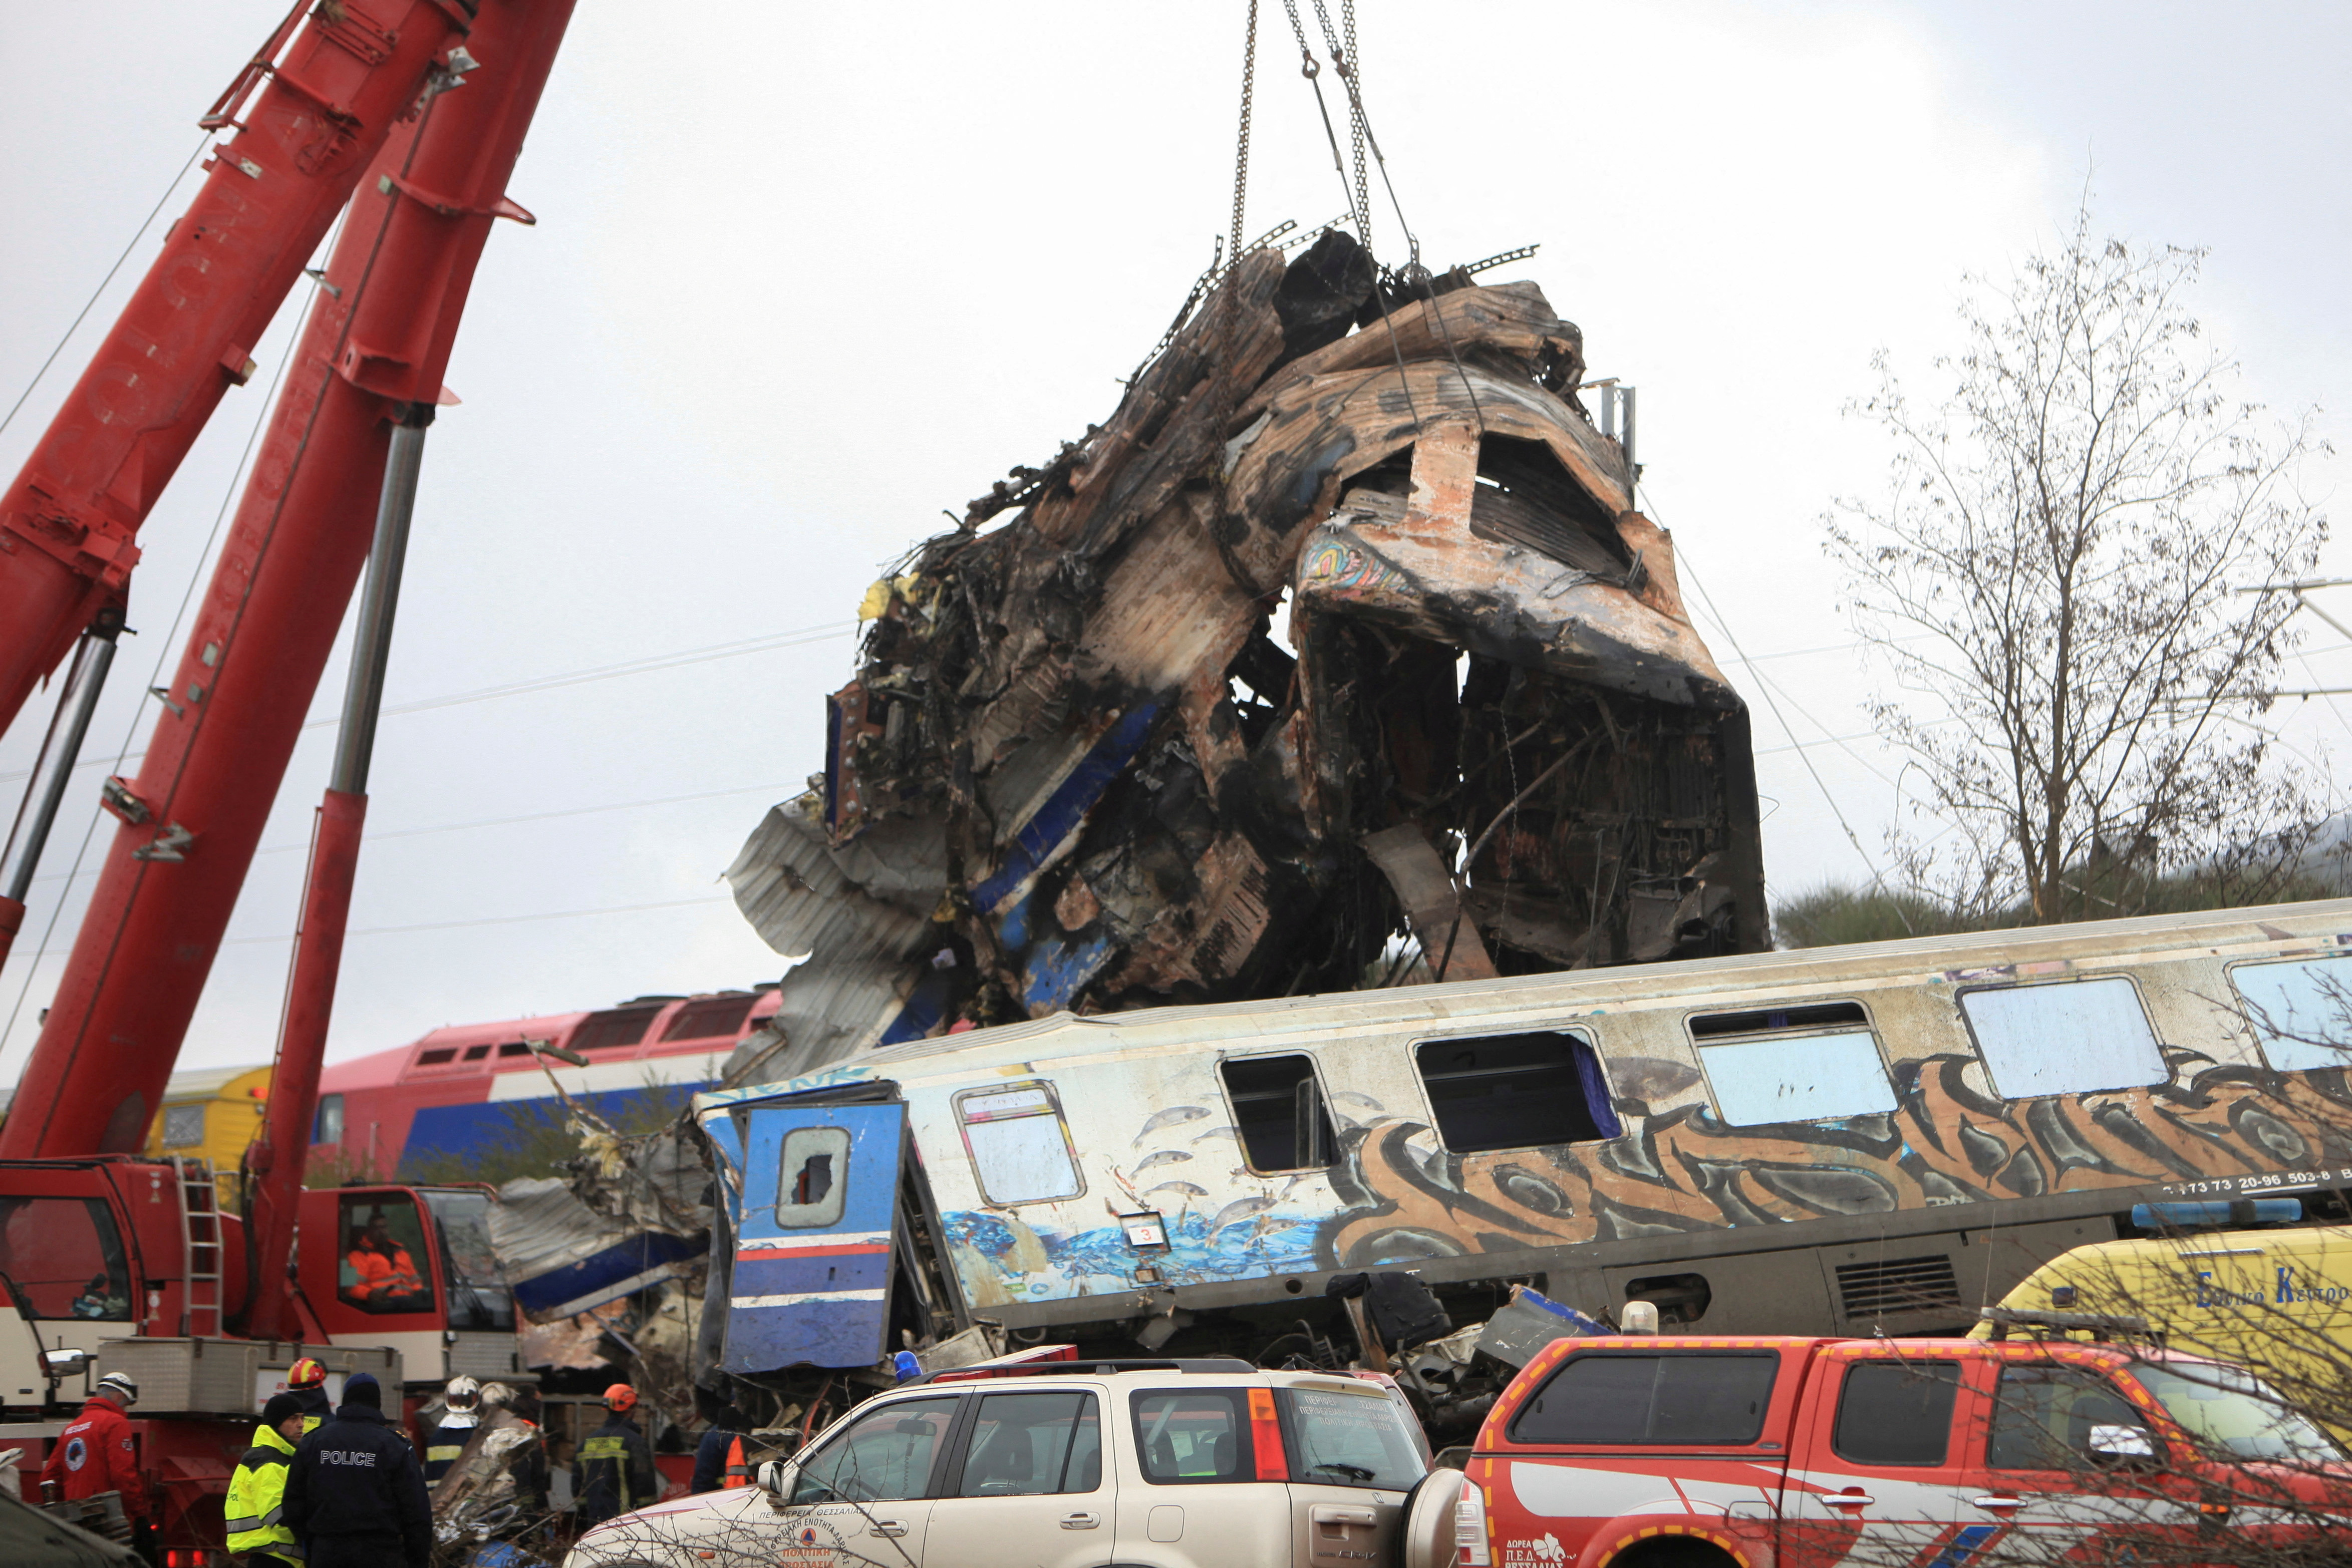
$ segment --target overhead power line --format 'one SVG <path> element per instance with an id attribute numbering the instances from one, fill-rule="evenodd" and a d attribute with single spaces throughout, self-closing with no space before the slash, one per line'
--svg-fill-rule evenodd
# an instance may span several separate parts
<path id="1" fill-rule="evenodd" d="M 383 716 L 404 715 L 525 695 L 804 645 L 854 633 L 856 622 L 832 622 L 731 643 L 671 652 L 613 664 L 558 673 L 492 687 L 384 706 Z M 340 719 L 328 716 L 305 722 L 304 731 L 332 727 Z M 116 768 L 142 758 L 144 753 L 125 750 L 110 765 Z M 29 770 L 0 774 L 0 784 L 19 781 L 31 776 Z M 105 765 L 102 758 L 79 762 L 77 768 Z"/>
<path id="2" fill-rule="evenodd" d="M 598 907 L 395 925 L 351 929 L 345 933 L 346 938 L 399 934 L 405 934 L 618 915 L 732 902 L 732 894 L 719 894 L 685 899 L 648 902 L 625 905 Z M 222 946 L 282 944 L 293 941 L 292 933 L 275 936 L 225 938 Z"/>

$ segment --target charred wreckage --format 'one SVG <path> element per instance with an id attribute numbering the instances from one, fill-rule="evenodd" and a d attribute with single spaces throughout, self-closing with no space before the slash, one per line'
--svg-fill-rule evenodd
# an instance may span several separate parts
<path id="1" fill-rule="evenodd" d="M 1243 256 L 1129 389 L 1113 416 L 1040 469 L 1019 469 L 869 593 L 858 675 L 827 702 L 826 767 L 807 794 L 772 810 L 728 873 L 741 910 L 775 950 L 797 957 L 772 1026 L 729 1065 L 730 1083 L 787 1079 L 868 1047 L 1050 1014 L 1295 995 L 1394 983 L 1415 939 L 1425 978 L 1465 979 L 1760 949 L 1768 945 L 1748 716 L 1684 612 L 1668 535 L 1633 510 L 1626 456 L 1579 402 L 1583 340 L 1530 283 L 1478 287 L 1464 269 L 1403 285 L 1336 229 L 1289 261 L 1270 246 Z"/>

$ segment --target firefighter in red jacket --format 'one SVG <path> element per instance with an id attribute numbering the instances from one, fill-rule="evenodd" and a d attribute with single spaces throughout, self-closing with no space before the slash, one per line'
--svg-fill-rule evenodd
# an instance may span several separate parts
<path id="1" fill-rule="evenodd" d="M 146 1521 L 146 1496 L 138 1468 L 134 1438 L 125 1413 L 138 1401 L 138 1385 L 127 1374 L 116 1372 L 104 1376 L 77 1418 L 61 1429 L 38 1478 L 44 1483 L 58 1481 L 63 1500 L 75 1500 L 110 1491 L 121 1492 L 123 1510 L 138 1534 Z"/>

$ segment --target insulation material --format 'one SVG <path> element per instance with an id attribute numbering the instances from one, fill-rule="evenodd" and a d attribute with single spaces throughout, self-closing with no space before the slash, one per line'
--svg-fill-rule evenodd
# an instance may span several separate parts
<path id="1" fill-rule="evenodd" d="M 826 766 L 808 794 L 772 810 L 728 873 L 742 913 L 794 967 L 773 1023 L 738 1050 L 729 1082 L 776 1082 L 874 1046 L 1051 1014 L 1348 989 L 1415 973 L 1453 979 L 1756 950 L 1767 945 L 1747 715 L 1684 612 L 1668 535 L 1634 512 L 1626 458 L 1578 402 L 1583 340 L 1532 285 L 1382 275 L 1344 233 L 1328 232 L 1293 262 L 1266 248 L 1240 258 L 1099 425 L 1040 468 L 1015 471 L 867 593 L 856 675 L 826 703 Z M 1409 930 L 1427 965 L 1390 962 Z"/>

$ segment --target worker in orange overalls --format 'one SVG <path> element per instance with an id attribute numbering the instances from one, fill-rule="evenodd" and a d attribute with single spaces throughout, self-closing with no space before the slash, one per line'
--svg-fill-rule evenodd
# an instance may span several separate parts
<path id="1" fill-rule="evenodd" d="M 424 1295 L 423 1281 L 409 1252 L 394 1238 L 383 1209 L 373 1211 L 346 1260 L 357 1277 L 346 1292 L 357 1303 L 372 1311 L 425 1310 L 414 1300 Z"/>

